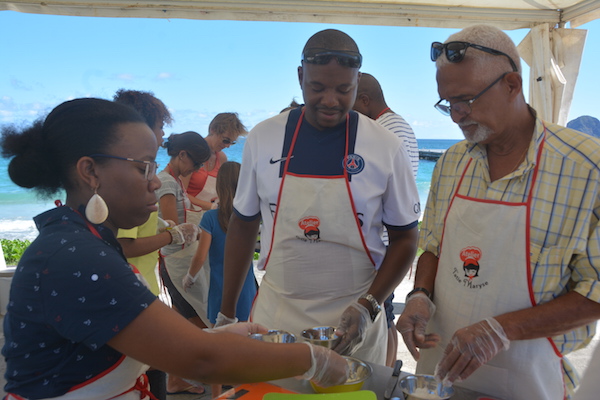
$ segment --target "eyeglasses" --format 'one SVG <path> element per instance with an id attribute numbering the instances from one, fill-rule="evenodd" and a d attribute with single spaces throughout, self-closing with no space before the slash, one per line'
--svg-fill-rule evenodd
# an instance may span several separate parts
<path id="1" fill-rule="evenodd" d="M 339 65 L 342 66 L 352 68 L 359 68 L 362 64 L 362 56 L 360 53 L 353 51 L 347 51 L 331 50 L 320 48 L 309 48 L 304 51 L 301 58 L 301 61 L 311 64 L 324 65 L 328 64 L 332 58 L 336 58 Z"/>
<path id="2" fill-rule="evenodd" d="M 454 41 L 446 43 L 433 42 L 431 46 L 431 60 L 435 61 L 445 52 L 448 61 L 455 63 L 461 62 L 464 58 L 467 48 L 470 47 L 495 55 L 499 55 L 507 57 L 514 72 L 518 71 L 516 64 L 512 58 L 507 54 L 498 50 L 472 43 L 459 41 Z"/>
<path id="3" fill-rule="evenodd" d="M 222 143 L 226 145 L 234 145 L 238 142 L 225 137 L 222 139 Z"/>
<path id="4" fill-rule="evenodd" d="M 155 161 L 137 160 L 135 159 L 116 156 L 103 154 L 93 154 L 88 157 L 97 158 L 109 158 L 133 162 L 141 163 L 145 164 L 145 173 L 144 175 L 146 180 L 151 181 L 156 175 L 157 170 L 159 165 Z"/>
<path id="5" fill-rule="evenodd" d="M 470 100 L 459 101 L 451 105 L 447 99 L 441 99 L 433 106 L 443 114 L 449 116 L 451 115 L 452 111 L 461 115 L 466 116 L 472 112 L 471 105 L 486 92 L 505 77 L 509 72 L 503 74 Z"/>

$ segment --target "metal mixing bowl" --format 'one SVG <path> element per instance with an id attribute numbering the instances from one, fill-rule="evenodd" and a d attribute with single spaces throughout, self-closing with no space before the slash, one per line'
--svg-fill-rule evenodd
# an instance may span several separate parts
<path id="1" fill-rule="evenodd" d="M 316 327 L 304 330 L 302 333 L 302 339 L 307 342 L 312 344 L 326 347 L 331 349 L 338 342 L 340 338 L 335 334 L 335 327 L 327 326 L 320 327 Z"/>
<path id="2" fill-rule="evenodd" d="M 347 356 L 343 356 L 347 361 L 349 368 L 349 375 L 347 381 L 341 385 L 332 386 L 325 388 L 319 386 L 310 381 L 310 383 L 315 392 L 320 393 L 333 393 L 357 391 L 361 389 L 365 382 L 372 374 L 372 369 L 370 365 L 356 358 Z"/>
<path id="3" fill-rule="evenodd" d="M 441 400 L 450 398 L 454 393 L 454 389 L 451 387 L 447 387 L 437 382 L 434 376 L 430 375 L 410 375 L 401 379 L 399 385 L 404 393 L 411 396 L 411 399 Z"/>
<path id="4" fill-rule="evenodd" d="M 275 343 L 295 343 L 296 339 L 295 335 L 286 331 L 280 330 L 269 330 L 267 333 L 263 334 L 258 333 L 249 335 L 250 339 L 262 340 L 260 341 Z"/>

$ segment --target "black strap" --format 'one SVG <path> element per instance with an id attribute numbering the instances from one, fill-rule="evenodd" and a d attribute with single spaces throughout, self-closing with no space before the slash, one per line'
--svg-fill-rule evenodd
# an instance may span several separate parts
<path id="1" fill-rule="evenodd" d="M 298 107 L 290 111 L 285 129 L 285 133 L 281 156 L 282 159 L 288 155 L 295 130 L 302 112 L 302 107 Z M 358 120 L 359 118 L 358 113 L 354 111 L 349 111 L 349 133 L 348 154 L 354 154 L 357 135 Z M 279 177 L 282 178 L 285 166 L 285 161 L 282 161 L 280 167 Z M 351 182 L 352 174 L 348 174 L 349 181 Z"/>
<path id="2" fill-rule="evenodd" d="M 283 145 L 281 157 L 283 159 L 288 155 L 295 130 L 302 112 L 302 107 L 298 107 L 292 110 L 291 110 L 288 116 L 288 120 L 285 129 L 284 143 Z M 282 178 L 286 162 L 282 161 L 280 164 L 280 170 L 279 177 Z"/>
<path id="3" fill-rule="evenodd" d="M 355 153 L 355 147 L 357 136 L 357 132 L 358 122 L 359 116 L 357 112 L 352 110 L 349 112 L 349 116 L 348 143 L 348 155 L 351 155 Z M 352 174 L 348 174 L 348 181 L 352 180 Z"/>

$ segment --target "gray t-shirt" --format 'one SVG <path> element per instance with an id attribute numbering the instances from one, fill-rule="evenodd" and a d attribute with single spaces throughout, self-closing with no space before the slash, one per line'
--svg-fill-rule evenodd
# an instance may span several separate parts
<path id="1" fill-rule="evenodd" d="M 185 223 L 185 210 L 190 207 L 190 202 L 183 190 L 181 183 L 176 179 L 167 171 L 163 170 L 157 175 L 163 185 L 155 192 L 160 202 L 160 198 L 166 195 L 174 195 L 176 199 L 177 212 L 178 218 L 177 224 Z M 182 245 L 169 245 L 162 247 L 161 252 L 162 254 L 167 255 L 172 254 L 182 249 Z M 162 212 L 159 206 L 159 217 L 164 219 Z"/>

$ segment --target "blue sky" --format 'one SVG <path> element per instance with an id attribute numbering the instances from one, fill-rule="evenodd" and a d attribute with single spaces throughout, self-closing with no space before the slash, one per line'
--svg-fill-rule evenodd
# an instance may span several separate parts
<path id="1" fill-rule="evenodd" d="M 438 99 L 434 64 L 428 59 L 431 41 L 443 41 L 456 30 L 447 29 L 294 23 L 74 17 L 25 14 L 9 11 L 0 11 L 0 37 L 4 38 L 0 52 L 0 124 L 30 122 L 65 100 L 87 96 L 110 98 L 120 88 L 152 91 L 165 102 L 175 117 L 175 123 L 166 129 L 166 133 L 194 130 L 204 135 L 213 116 L 219 112 L 236 111 L 248 128 L 281 111 L 293 98 L 302 103 L 302 94 L 297 81 L 297 70 L 301 50 L 308 38 L 317 31 L 328 28 L 343 30 L 355 39 L 364 57 L 362 71 L 372 73 L 382 85 L 388 104 L 411 124 L 418 139 L 444 138 L 461 140 L 462 134 L 451 121 L 432 107 Z M 600 60 L 597 50 L 600 46 L 600 21 L 596 20 L 581 27 L 589 31 L 569 120 L 585 114 L 600 118 L 596 98 L 599 88 L 597 70 Z M 517 44 L 525 37 L 527 30 L 506 31 Z"/>

